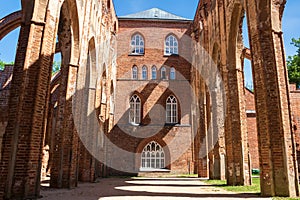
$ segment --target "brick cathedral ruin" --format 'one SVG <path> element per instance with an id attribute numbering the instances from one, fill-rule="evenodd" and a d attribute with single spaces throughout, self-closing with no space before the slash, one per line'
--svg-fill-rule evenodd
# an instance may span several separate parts
<path id="1" fill-rule="evenodd" d="M 200 177 L 227 180 L 227 185 L 251 185 L 251 168 L 260 168 L 261 194 L 265 196 L 299 196 L 297 153 L 299 134 L 296 129 L 298 116 L 297 104 L 298 92 L 288 86 L 281 22 L 286 0 L 200 0 L 193 21 L 156 8 L 125 16 L 116 16 L 112 0 L 43 0 L 29 1 L 21 0 L 22 9 L 7 16 L 0 20 L 0 40 L 19 26 L 20 32 L 14 66 L 7 66 L 0 73 L 0 145 L 1 149 L 0 172 L 0 199 L 18 199 L 39 198 L 41 181 L 49 174 L 51 188 L 73 188 L 78 186 L 78 182 L 93 182 L 98 178 L 114 175 L 134 174 L 154 172 L 174 174 L 196 173 Z M 251 60 L 253 70 L 254 94 L 244 87 L 244 59 Z M 242 34 L 244 17 L 247 21 L 250 48 L 244 47 Z M 61 70 L 52 74 L 54 54 L 61 54 Z"/>

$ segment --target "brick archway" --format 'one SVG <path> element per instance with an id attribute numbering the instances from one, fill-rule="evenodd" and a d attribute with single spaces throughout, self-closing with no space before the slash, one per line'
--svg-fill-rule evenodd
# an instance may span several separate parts
<path id="1" fill-rule="evenodd" d="M 20 26 L 21 26 L 22 16 L 22 11 L 16 11 L 6 16 L 0 20 L 0 40 L 10 33 L 10 32 L 14 30 Z"/>

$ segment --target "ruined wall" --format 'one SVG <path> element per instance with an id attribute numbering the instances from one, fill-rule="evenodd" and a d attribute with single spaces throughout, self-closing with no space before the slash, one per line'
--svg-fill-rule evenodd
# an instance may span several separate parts
<path id="1" fill-rule="evenodd" d="M 93 166 L 89 166 L 89 177 L 84 180 L 92 181 L 95 177 L 95 159 L 84 151 L 86 156 L 81 158 L 78 151 L 80 143 L 73 116 L 78 113 L 72 110 L 72 101 L 88 80 L 95 83 L 91 89 L 95 92 L 97 79 L 101 80 L 101 71 L 107 71 L 107 85 L 114 87 L 116 68 L 115 50 L 116 46 L 114 36 L 117 30 L 117 21 L 112 1 L 96 1 L 67 0 L 58 2 L 50 0 L 46 2 L 30 2 L 22 5 L 22 21 L 15 65 L 11 86 L 10 111 L 7 116 L 8 124 L 3 142 L 2 153 L 0 181 L 0 199 L 39 197 L 41 168 L 45 176 L 45 168 L 43 156 L 43 148 L 50 143 L 51 177 L 51 186 L 71 188 L 77 186 L 79 159 L 83 160 L 81 169 L 93 162 Z M 50 87 L 52 61 L 56 49 L 62 53 L 62 66 L 58 88 Z M 94 110 L 94 118 L 97 123 L 96 106 L 96 94 L 89 90 L 89 110 Z M 105 120 L 113 120 L 110 110 L 110 104 L 106 110 Z M 84 68 L 93 68 L 92 73 L 86 76 Z M 93 60 L 93 67 L 87 64 L 88 54 Z M 107 95 L 106 104 L 112 99 L 109 91 L 105 91 Z M 49 103 L 51 92 L 54 100 Z M 58 43 L 55 42 L 58 34 Z M 46 119 L 49 123 L 45 126 Z M 97 135 L 93 131 L 91 135 Z M 106 63 L 105 69 L 102 64 Z"/>
<path id="2" fill-rule="evenodd" d="M 0 155 L 1 155 L 2 143 L 2 139 L 5 132 L 5 129 L 7 125 L 8 111 L 8 103 L 9 95 L 10 83 L 12 78 L 13 70 L 13 66 L 11 65 L 6 65 L 3 71 L 0 71 L 0 111 L 1 109 L 0 118 Z M 1 156 L 0 158 L 1 161 Z"/>

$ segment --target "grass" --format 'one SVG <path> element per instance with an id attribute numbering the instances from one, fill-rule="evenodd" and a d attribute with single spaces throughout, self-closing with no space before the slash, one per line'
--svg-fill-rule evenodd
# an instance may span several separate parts
<path id="1" fill-rule="evenodd" d="M 242 193 L 255 193 L 260 194 L 260 182 L 259 178 L 252 178 L 252 185 L 248 186 L 228 186 L 226 185 L 226 181 L 218 180 L 211 180 L 203 181 L 206 183 L 210 185 L 215 185 L 213 186 L 219 187 L 225 190 L 233 192 Z"/>
<path id="2" fill-rule="evenodd" d="M 229 191 L 239 193 L 251 193 L 259 195 L 260 193 L 260 179 L 259 177 L 255 177 L 253 178 L 252 179 L 252 185 L 250 186 L 228 186 L 226 185 L 226 181 L 218 180 L 209 180 L 203 181 L 209 185 L 212 185 L 223 189 Z M 299 198 L 281 197 L 273 197 L 272 200 L 299 200 Z"/>

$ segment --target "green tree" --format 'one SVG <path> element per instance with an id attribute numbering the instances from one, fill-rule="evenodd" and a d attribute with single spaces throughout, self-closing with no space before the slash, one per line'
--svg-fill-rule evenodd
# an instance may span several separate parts
<path id="1" fill-rule="evenodd" d="M 289 56 L 287 60 L 287 64 L 288 72 L 289 81 L 292 83 L 296 83 L 298 89 L 300 85 L 300 38 L 297 39 L 293 38 L 291 44 L 293 44 L 297 49 L 297 54 L 293 56 Z"/>
<path id="2" fill-rule="evenodd" d="M 61 66 L 61 61 L 54 61 L 53 63 L 52 70 L 52 74 L 54 74 L 58 71 L 60 70 Z"/>
<path id="3" fill-rule="evenodd" d="M 0 61 L 0 70 L 4 70 L 5 63 L 1 60 Z"/>
<path id="4" fill-rule="evenodd" d="M 1 60 L 0 61 L 0 70 L 4 70 L 6 64 L 7 65 L 13 65 L 14 63 L 15 62 L 11 62 L 7 63 L 9 62 L 5 62 Z"/>

